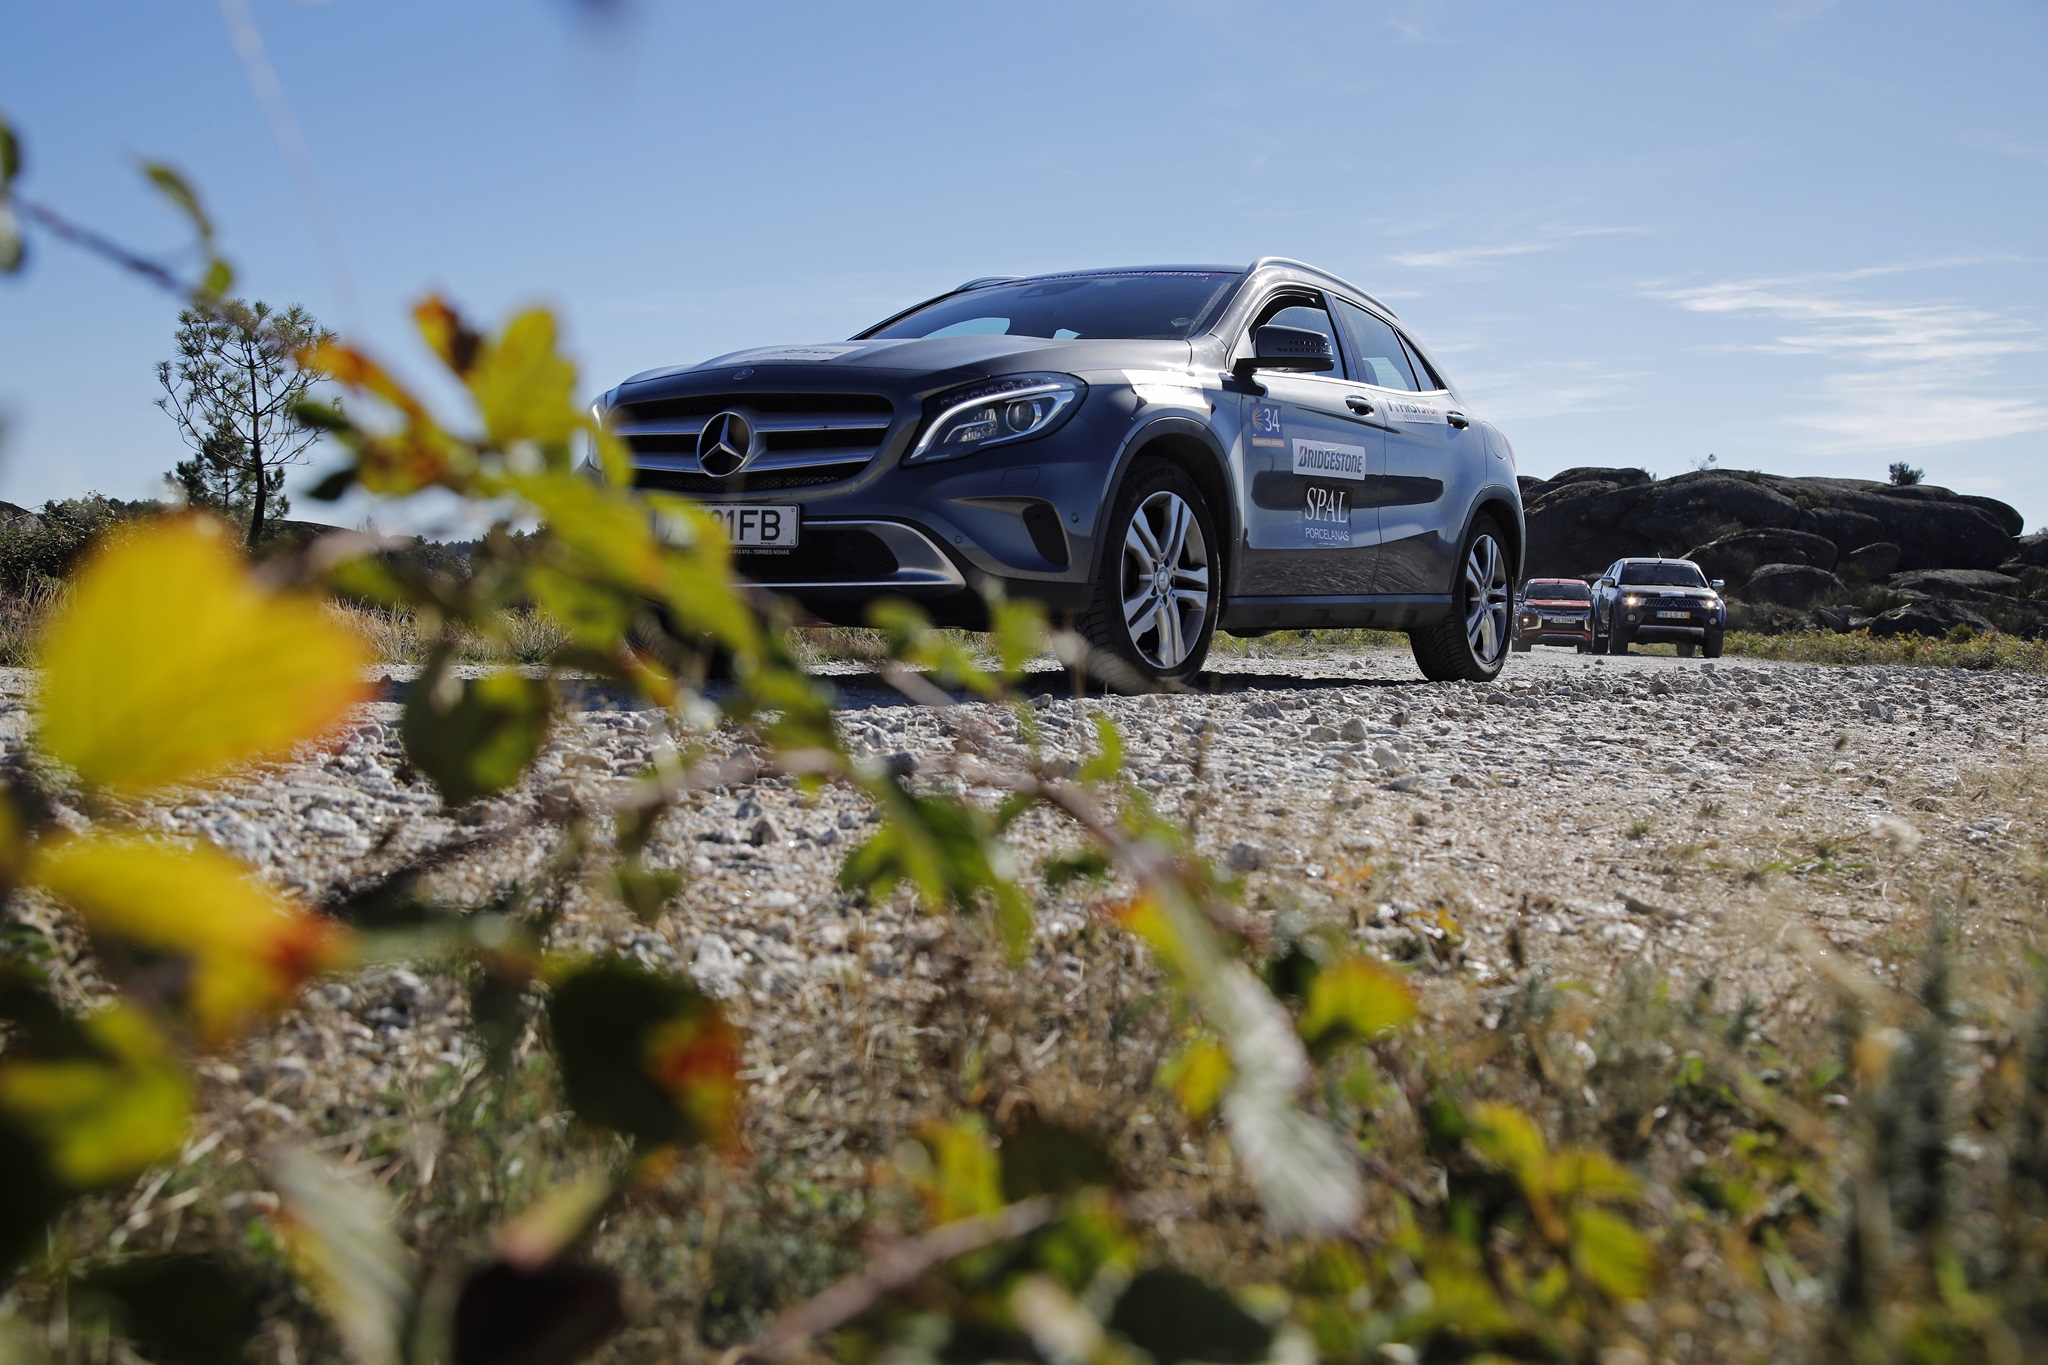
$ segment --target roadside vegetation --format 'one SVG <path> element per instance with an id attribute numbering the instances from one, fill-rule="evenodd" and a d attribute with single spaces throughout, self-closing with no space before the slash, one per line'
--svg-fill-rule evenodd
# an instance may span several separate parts
<path id="1" fill-rule="evenodd" d="M 1725 636 L 1725 654 L 1773 660 L 1843 665 L 1880 665 L 2048 672 L 2048 640 L 1997 633 L 1971 634 L 1965 630 L 1947 637 L 1918 636 L 1874 637 L 1868 632 L 1804 632 L 1770 635 L 1733 631 Z"/>

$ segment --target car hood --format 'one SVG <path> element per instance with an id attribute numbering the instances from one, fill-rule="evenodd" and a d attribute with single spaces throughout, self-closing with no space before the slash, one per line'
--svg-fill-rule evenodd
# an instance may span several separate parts
<path id="1" fill-rule="evenodd" d="M 1187 366 L 1193 351 L 1187 342 L 1130 340 L 1066 340 L 995 335 L 911 339 L 879 339 L 751 348 L 721 355 L 695 365 L 670 367 L 642 372 L 624 382 L 631 384 L 726 368 L 819 367 L 830 371 L 871 370 L 905 373 L 949 374 L 958 371 L 994 373 L 1027 368 L 1080 372 L 1121 367 Z"/>
<path id="2" fill-rule="evenodd" d="M 1709 587 L 1690 587 L 1686 586 L 1622 584 L 1619 589 L 1622 593 L 1646 596 L 1709 598 L 1718 598 L 1721 593 Z"/>

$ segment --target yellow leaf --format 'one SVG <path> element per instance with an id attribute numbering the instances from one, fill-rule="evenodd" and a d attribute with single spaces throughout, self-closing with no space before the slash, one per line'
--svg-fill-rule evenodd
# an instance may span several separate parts
<path id="1" fill-rule="evenodd" d="M 921 1190 L 935 1222 L 943 1223 L 993 1212 L 1003 1206 L 1000 1159 L 980 1119 L 971 1115 L 949 1122 L 928 1120 L 918 1132 L 932 1165 L 920 1177 Z"/>
<path id="2" fill-rule="evenodd" d="M 1570 1216 L 1572 1258 L 1578 1270 L 1612 1298 L 1640 1299 L 1649 1291 L 1653 1259 L 1651 1248 L 1641 1234 L 1615 1214 L 1596 1208 L 1580 1208 Z"/>
<path id="3" fill-rule="evenodd" d="M 496 339 L 486 342 L 466 378 L 493 443 L 501 448 L 526 440 L 544 444 L 564 442 L 585 423 L 574 401 L 575 369 L 557 353 L 555 320 L 545 310 L 533 310 L 515 317 Z"/>
<path id="4" fill-rule="evenodd" d="M 1233 1079 L 1234 1070 L 1226 1048 L 1214 1038 L 1201 1038 L 1191 1043 L 1162 1067 L 1159 1076 L 1160 1084 L 1172 1093 L 1181 1107 L 1190 1117 L 1201 1118 L 1214 1110 Z"/>
<path id="5" fill-rule="evenodd" d="M 1547 1145 L 1534 1121 L 1513 1106 L 1496 1102 L 1482 1102 L 1472 1106 L 1467 1115 L 1473 1127 L 1471 1140 L 1482 1156 L 1496 1166 L 1514 1175 L 1527 1192 L 1544 1191 L 1548 1155 Z"/>
<path id="6" fill-rule="evenodd" d="M 1588 1199 L 1633 1199 L 1640 1189 L 1635 1177 L 1602 1153 L 1584 1149 L 1571 1149 L 1559 1154 L 1553 1163 L 1552 1181 L 1555 1192 L 1560 1198 L 1582 1197 Z"/>
<path id="7" fill-rule="evenodd" d="M 1309 985 L 1307 1002 L 1297 1028 L 1302 1038 L 1312 1046 L 1353 1040 L 1369 1041 L 1385 1035 L 1414 1019 L 1417 1007 L 1415 993 L 1404 976 L 1395 969 L 1365 956 L 1348 956 L 1317 973 Z"/>
<path id="8" fill-rule="evenodd" d="M 65 840 L 39 850 L 30 868 L 31 881 L 76 911 L 93 932 L 148 951 L 188 958 L 185 1002 L 202 1039 L 210 1044 L 228 1040 L 250 1016 L 287 1006 L 306 979 L 341 962 L 349 948 L 346 931 L 334 922 L 301 909 L 255 879 L 240 863 L 209 845 L 179 846 L 155 842 L 133 834 L 97 834 Z"/>
<path id="9" fill-rule="evenodd" d="M 39 743 L 91 785 L 132 792 L 205 776 L 237 762 L 278 757 L 330 728 L 370 695 L 365 647 L 356 635 L 310 600 L 282 596 L 262 588 L 229 545 L 219 522 L 179 517 L 150 524 L 101 548 L 79 573 L 70 602 L 48 629 L 40 649 L 42 676 L 36 706 Z"/>
<path id="10" fill-rule="evenodd" d="M 74 1189 L 88 1190 L 123 1181 L 176 1154 L 183 1139 L 190 1108 L 187 1084 L 160 1037 L 141 1014 L 118 1004 L 80 1021 L 87 1039 L 97 1053 L 53 1058 L 8 1058 L 0 1061 L 0 1109 L 43 1142 L 55 1175 Z"/>

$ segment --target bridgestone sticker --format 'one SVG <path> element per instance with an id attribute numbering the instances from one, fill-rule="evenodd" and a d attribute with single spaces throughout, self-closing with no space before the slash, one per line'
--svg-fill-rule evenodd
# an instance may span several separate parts
<path id="1" fill-rule="evenodd" d="M 1293 458 L 1293 472 L 1297 474 L 1358 481 L 1363 481 L 1366 476 L 1366 450 L 1362 447 L 1296 438 L 1292 442 Z"/>
<path id="2" fill-rule="evenodd" d="M 1312 546 L 1346 548 L 1352 544 L 1349 501 L 1349 490 L 1324 488 L 1312 485 L 1306 491 L 1303 510 L 1303 536 Z"/>
<path id="3" fill-rule="evenodd" d="M 1393 422 L 1413 424 L 1444 424 L 1447 420 L 1447 409 L 1426 401 L 1401 398 L 1387 398 L 1382 401 L 1384 412 Z"/>

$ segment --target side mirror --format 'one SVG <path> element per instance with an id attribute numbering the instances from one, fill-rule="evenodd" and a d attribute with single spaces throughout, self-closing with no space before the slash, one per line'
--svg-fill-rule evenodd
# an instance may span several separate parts
<path id="1" fill-rule="evenodd" d="M 1609 577 L 1604 576 L 1596 580 L 1595 586 L 1605 588 L 1613 588 L 1615 585 L 1615 580 Z"/>
<path id="2" fill-rule="evenodd" d="M 1336 364 L 1329 338 L 1319 331 L 1269 324 L 1255 328 L 1253 332 L 1253 355 L 1237 361 L 1234 371 L 1239 378 L 1248 378 L 1257 369 L 1277 369 L 1320 372 L 1334 369 Z"/>
<path id="3" fill-rule="evenodd" d="M 1714 589 L 1719 590 L 1725 588 L 1725 580 L 1718 578 L 1710 580 L 1710 586 Z"/>

